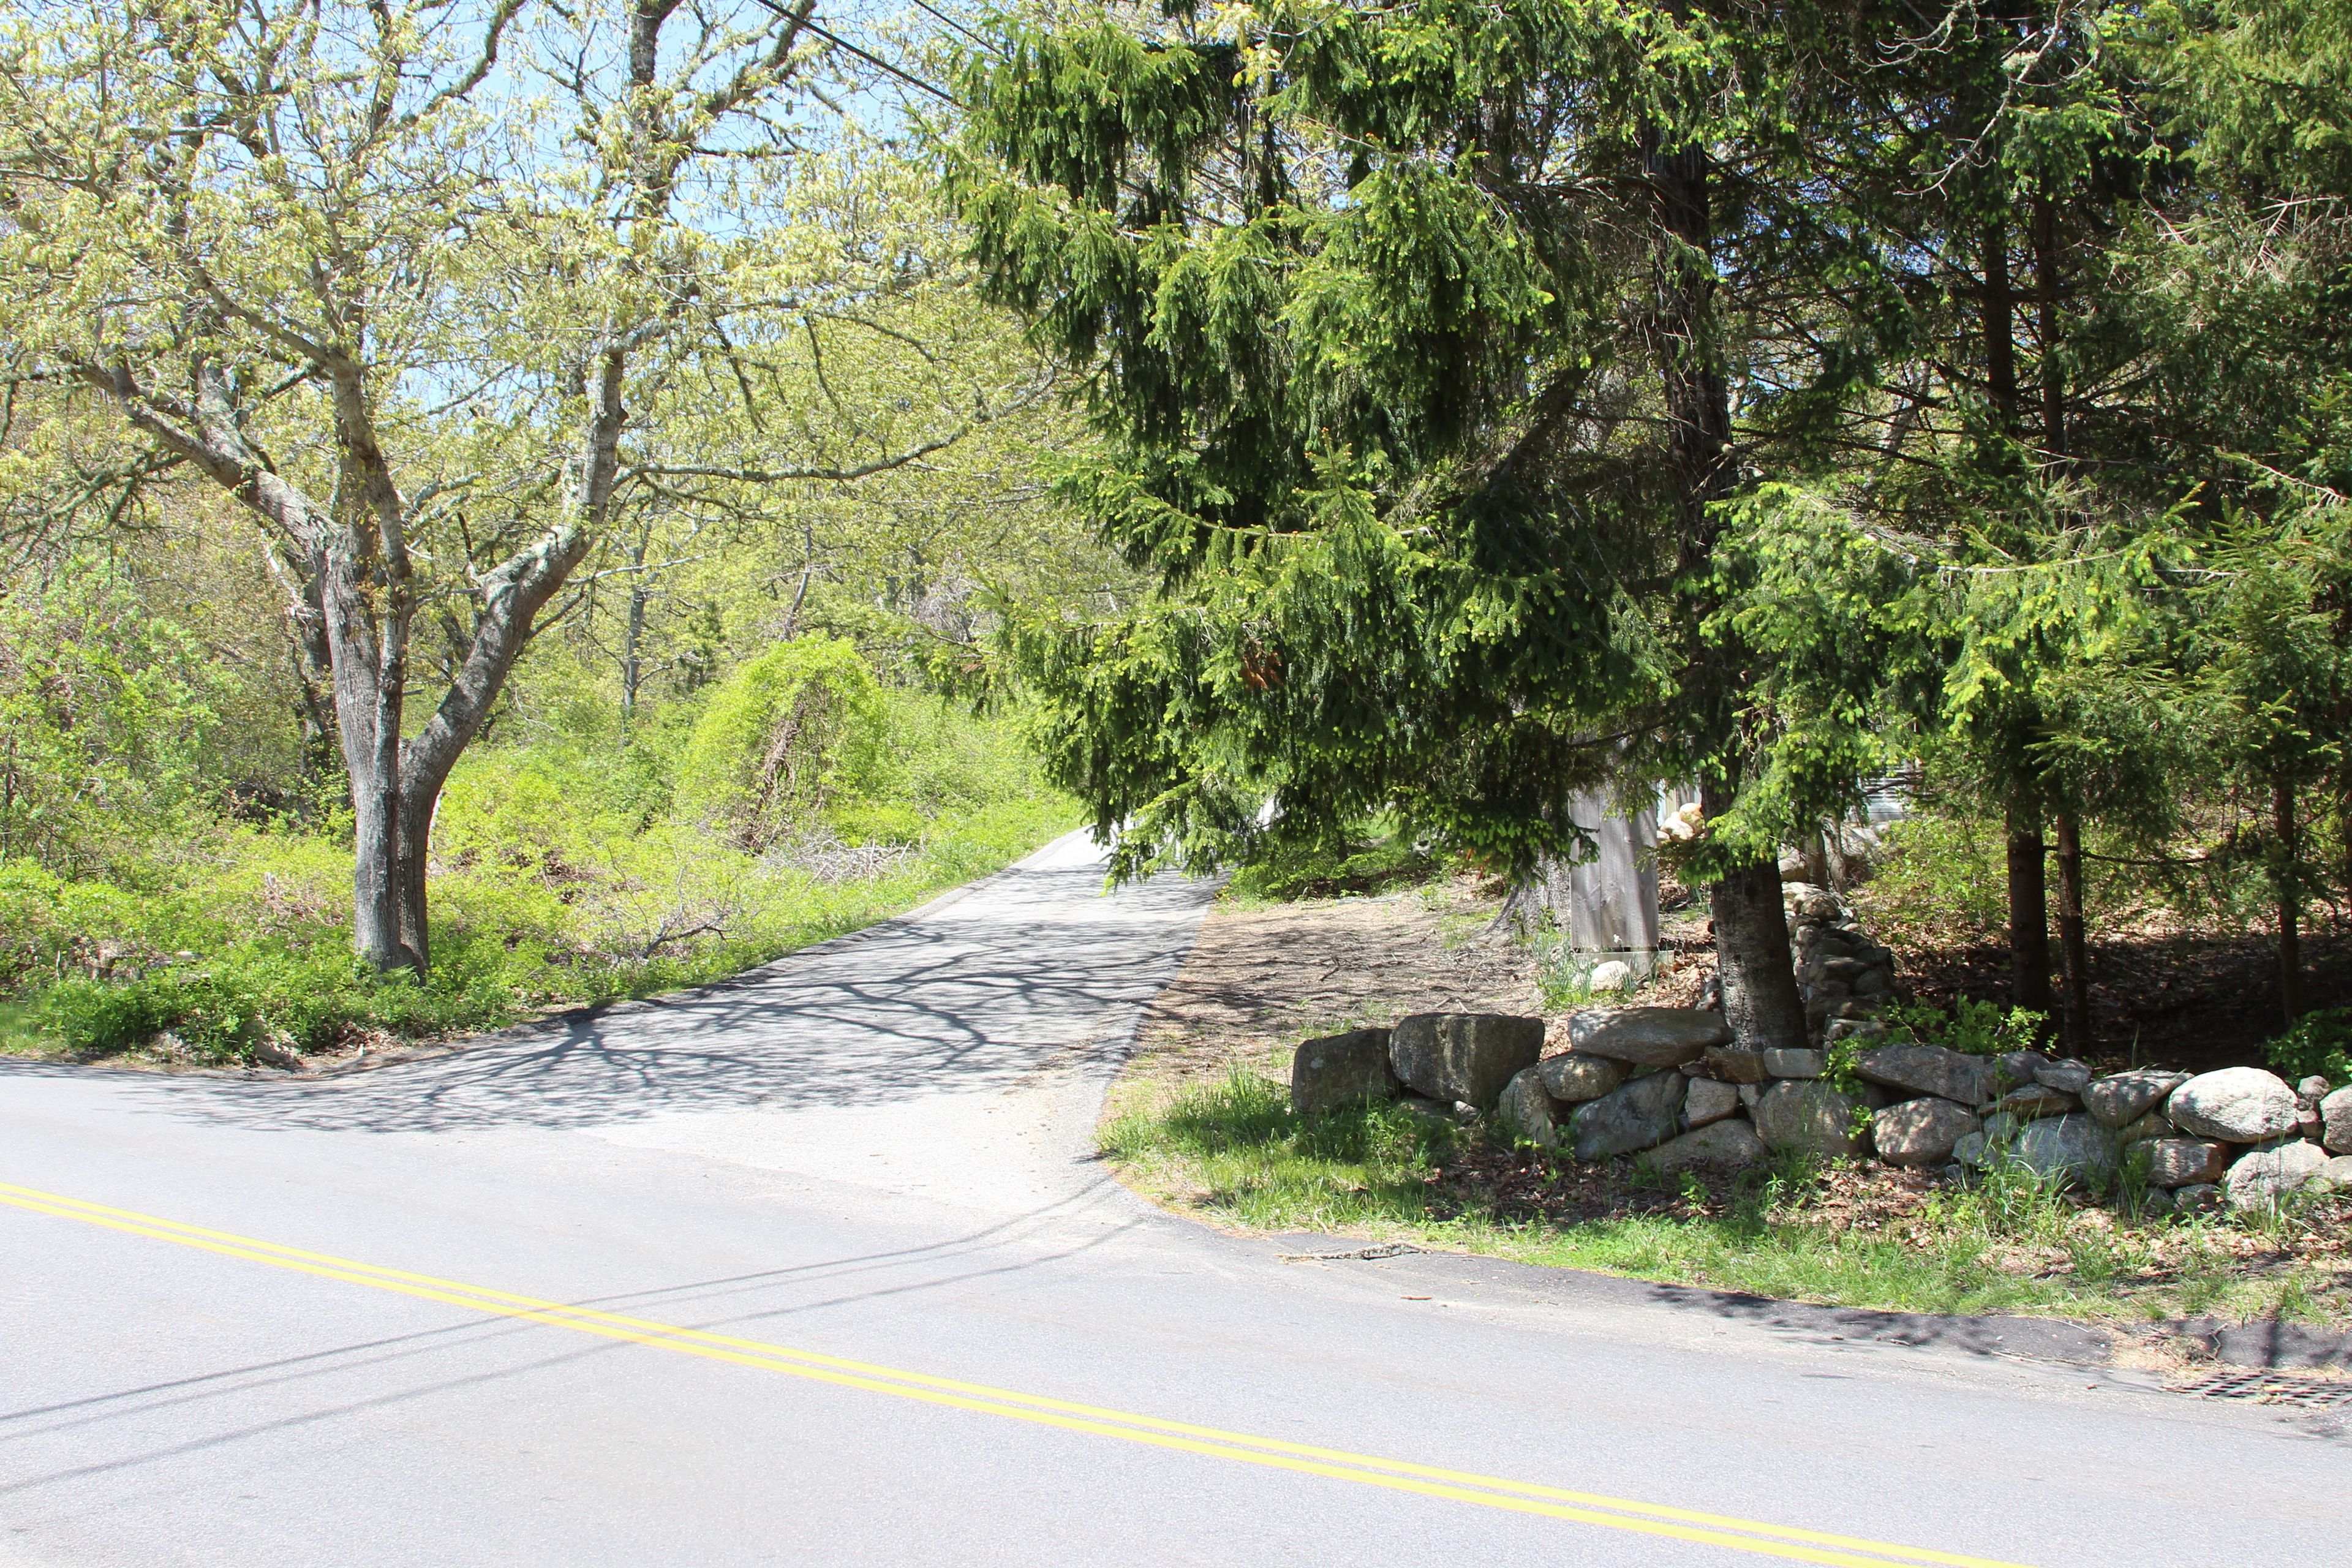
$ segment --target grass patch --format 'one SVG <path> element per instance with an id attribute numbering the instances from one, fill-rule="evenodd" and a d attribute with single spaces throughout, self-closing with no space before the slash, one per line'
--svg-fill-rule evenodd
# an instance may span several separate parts
<path id="1" fill-rule="evenodd" d="M 52 1046 L 39 1008 L 30 1003 L 0 1001 L 0 1055 L 41 1055 Z"/>
<path id="2" fill-rule="evenodd" d="M 1163 1201 L 1221 1222 L 1264 1231 L 1328 1231 L 1832 1305 L 1936 1313 L 2020 1313 L 2118 1322 L 2200 1315 L 2344 1321 L 2348 1303 L 2340 1198 L 2250 1226 L 2214 1221 L 2131 1222 L 2078 1202 L 2024 1174 L 1997 1175 L 1973 1186 L 1911 1185 L 1889 1173 L 1791 1159 L 1734 1179 L 1667 1183 L 1645 1177 L 1638 1161 L 1591 1168 L 1497 1146 L 1476 1130 L 1430 1124 L 1395 1104 L 1370 1105 L 1306 1121 L 1291 1112 L 1283 1086 L 1240 1069 L 1220 1084 L 1176 1092 L 1158 1106 L 1134 1109 L 1104 1124 L 1099 1143 L 1127 1181 Z"/>

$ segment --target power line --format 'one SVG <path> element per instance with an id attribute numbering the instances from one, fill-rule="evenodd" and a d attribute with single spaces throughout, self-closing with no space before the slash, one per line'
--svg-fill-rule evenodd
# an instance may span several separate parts
<path id="1" fill-rule="evenodd" d="M 962 108 L 961 101 L 943 89 L 909 74 L 890 63 L 829 31 L 813 19 L 813 15 L 795 15 L 777 0 L 757 0 L 759 4 L 779 16 L 795 24 L 893 77 L 954 107 Z"/>
<path id="2" fill-rule="evenodd" d="M 1003 55 L 997 47 L 923 0 L 910 0 L 913 5 L 975 45 L 993 54 Z"/>

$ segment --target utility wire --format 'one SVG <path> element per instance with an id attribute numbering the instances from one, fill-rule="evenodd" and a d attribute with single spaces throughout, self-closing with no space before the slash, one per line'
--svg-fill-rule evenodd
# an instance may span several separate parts
<path id="1" fill-rule="evenodd" d="M 1002 58 L 1003 51 L 992 43 L 923 0 L 911 0 L 911 4 L 975 45 Z"/>
<path id="2" fill-rule="evenodd" d="M 777 0 L 758 0 L 758 4 L 781 17 L 793 22 L 862 60 L 953 107 L 963 108 L 960 100 L 942 89 L 911 75 L 888 62 L 833 33 L 815 22 L 811 16 L 796 16 Z"/>

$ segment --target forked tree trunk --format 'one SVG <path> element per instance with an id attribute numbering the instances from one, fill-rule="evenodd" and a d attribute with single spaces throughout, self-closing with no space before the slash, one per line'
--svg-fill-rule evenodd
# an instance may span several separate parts
<path id="1" fill-rule="evenodd" d="M 415 608 L 407 541 L 415 500 L 402 496 L 379 437 L 372 389 L 385 377 L 364 359 L 374 332 L 354 279 L 319 271 L 312 278 L 331 294 L 337 341 L 314 342 L 273 327 L 279 341 L 296 345 L 332 409 L 337 468 L 330 503 L 303 490 L 247 441 L 239 379 L 214 361 L 196 358 L 184 395 L 143 385 L 128 356 L 76 363 L 74 375 L 114 400 L 130 425 L 220 488 L 268 528 L 274 560 L 297 566 L 306 579 L 295 605 L 310 665 L 331 674 L 332 706 L 355 818 L 354 947 L 376 970 L 427 972 L 426 860 L 435 806 L 453 764 L 486 722 L 538 614 L 567 579 L 607 520 L 618 478 L 620 437 L 628 416 L 623 395 L 630 356 L 682 320 L 690 294 L 677 293 L 667 312 L 619 328 L 591 349 L 575 382 L 586 405 L 585 426 L 557 515 L 541 539 L 485 573 L 467 570 L 478 605 L 462 661 L 429 719 L 409 734 L 404 722 L 410 622 Z M 641 0 L 628 10 L 630 226 L 665 221 L 680 164 L 696 149 L 698 129 L 681 135 L 664 120 L 656 92 L 661 30 L 678 0 Z M 800 0 L 754 62 L 693 99 L 696 116 L 734 111 L 788 72 L 814 0 Z M 189 288 L 192 300 L 205 297 L 208 281 Z"/>
<path id="2" fill-rule="evenodd" d="M 2079 820 L 2070 809 L 2054 813 L 2058 882 L 2058 922 L 2063 977 L 2063 1013 L 2065 1043 L 2070 1052 L 2079 1057 L 2090 1048 L 2086 931 L 2083 906 L 2082 855 Z"/>

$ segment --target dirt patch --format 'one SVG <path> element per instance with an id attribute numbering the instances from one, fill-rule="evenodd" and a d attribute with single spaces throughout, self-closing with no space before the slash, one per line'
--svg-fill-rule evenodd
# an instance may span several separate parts
<path id="1" fill-rule="evenodd" d="M 2088 952 L 2093 1046 L 2084 1058 L 2105 1072 L 2143 1064 L 2200 1072 L 2236 1066 L 2267 1066 L 2262 1044 L 2282 1029 L 2275 938 L 2264 932 L 2225 935 L 2152 929 L 2091 942 Z M 2011 980 L 2008 949 L 2002 942 L 1926 948 L 1908 943 L 1899 931 L 1880 935 L 1896 952 L 1902 984 L 1916 999 L 1946 1007 L 1958 996 L 2007 1003 Z M 2352 1005 L 2352 932 L 2324 930 L 2306 934 L 2304 953 L 2306 1004 L 2312 1009 Z"/>
<path id="2" fill-rule="evenodd" d="M 1161 1092 L 1224 1078 L 1234 1066 L 1245 1066 L 1287 1081 L 1288 1054 L 1304 1038 L 1356 1026 L 1383 1025 L 1417 1011 L 1487 1011 L 1533 1015 L 1542 1012 L 1533 955 L 1518 943 L 1489 931 L 1500 901 L 1490 882 L 1467 876 L 1386 896 L 1252 905 L 1221 901 L 1210 910 L 1181 973 L 1155 999 L 1138 1031 L 1138 1051 L 1122 1088 L 1139 1083 Z"/>
<path id="3" fill-rule="evenodd" d="M 2152 916 L 2088 942 L 2091 1041 L 2078 1055 L 2103 1074 L 2147 1065 L 2200 1073 L 2236 1066 L 2268 1067 L 2263 1044 L 2283 1029 L 2275 936 L 2261 930 L 2231 934 L 2187 929 L 2168 917 Z M 1958 941 L 1946 930 L 1934 942 L 1874 914 L 1864 887 L 1856 923 L 1896 954 L 1898 994 L 1906 1000 L 1948 1010 L 1959 997 L 2007 1006 L 2011 997 L 2011 959 L 2005 940 L 1989 936 Z M 1643 1002 L 1669 1005 L 1696 1005 L 1715 963 L 1706 905 L 1666 880 L 1660 946 L 1672 954 L 1667 973 L 1643 992 Z M 2305 1000 L 2309 1009 L 2352 1006 L 2352 931 L 2321 910 L 2304 937 Z"/>

